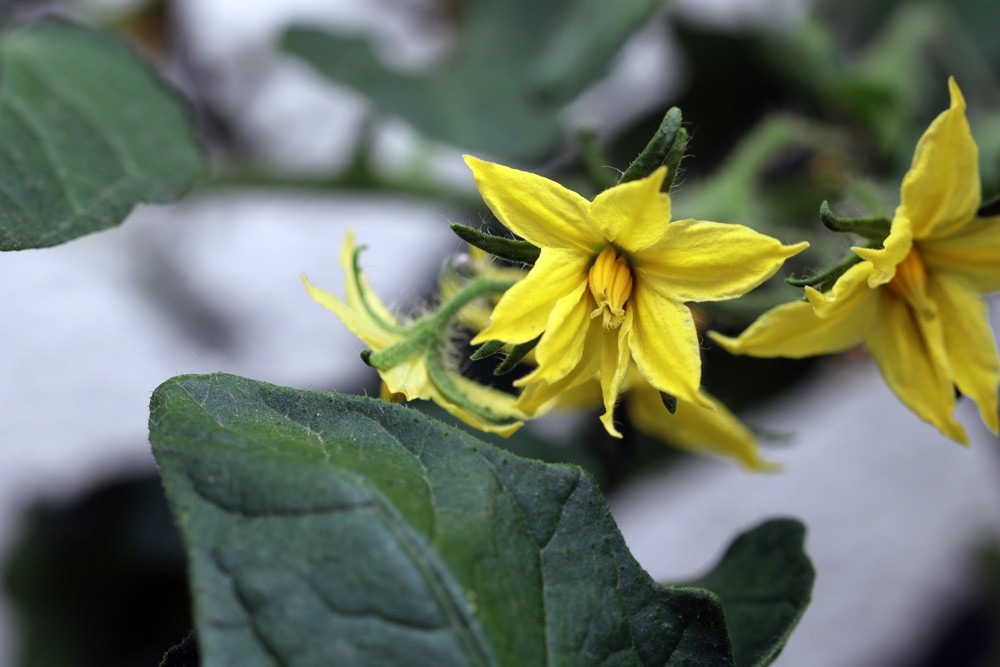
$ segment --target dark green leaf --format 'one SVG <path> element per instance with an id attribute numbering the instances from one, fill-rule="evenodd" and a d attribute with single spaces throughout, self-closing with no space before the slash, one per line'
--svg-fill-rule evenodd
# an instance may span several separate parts
<path id="1" fill-rule="evenodd" d="M 132 49 L 110 34 L 64 23 L 44 23 L 0 34 L 0 250 L 15 250 L 50 246 L 120 224 L 138 202 L 162 203 L 175 200 L 185 194 L 204 169 L 202 153 L 192 134 L 191 124 L 181 104 Z"/>
<path id="2" fill-rule="evenodd" d="M 492 340 L 483 344 L 471 354 L 470 358 L 475 361 L 487 358 L 496 354 L 502 350 L 506 344 L 502 341 Z"/>
<path id="3" fill-rule="evenodd" d="M 733 667 L 719 598 L 704 589 L 657 585 L 633 560 L 591 479 L 577 468 L 521 459 L 404 407 L 374 399 L 292 390 L 229 375 L 175 377 L 157 389 L 151 401 L 151 439 L 172 508 L 188 547 L 199 643 L 204 665 L 500 665 L 692 665 Z"/>
<path id="4" fill-rule="evenodd" d="M 811 563 L 804 551 L 805 528 L 797 521 L 790 519 L 775 519 L 741 535 L 731 544 L 719 564 L 707 575 L 689 584 L 713 591 L 722 601 L 737 664 L 743 667 L 768 665 L 777 657 L 810 601 L 815 574 Z"/>
<path id="5" fill-rule="evenodd" d="M 456 33 L 453 51 L 427 71 L 405 73 L 385 67 L 366 40 L 336 35 L 305 26 L 291 28 L 284 36 L 282 48 L 310 63 L 331 81 L 354 88 L 370 98 L 380 111 L 403 118 L 428 137 L 509 160 L 533 160 L 545 157 L 560 145 L 563 135 L 558 115 L 563 105 L 604 74 L 609 62 L 633 31 L 663 4 L 665 0 L 550 0 L 541 3 L 530 0 L 465 0 L 449 5 Z"/>
<path id="6" fill-rule="evenodd" d="M 471 227 L 453 222 L 450 227 L 460 238 L 475 247 L 495 256 L 514 262 L 532 265 L 537 259 L 540 253 L 540 249 L 527 241 L 506 238 L 482 232 Z"/>

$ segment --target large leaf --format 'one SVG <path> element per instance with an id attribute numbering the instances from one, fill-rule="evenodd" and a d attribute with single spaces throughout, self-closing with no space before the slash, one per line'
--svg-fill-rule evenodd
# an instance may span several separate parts
<path id="1" fill-rule="evenodd" d="M 53 246 L 79 236 L 119 225 L 138 202 L 166 203 L 184 195 L 205 166 L 184 108 L 133 50 L 112 35 L 68 23 L 43 23 L 0 34 L 0 251 Z"/>
<path id="2" fill-rule="evenodd" d="M 153 395 L 150 421 L 152 446 L 189 554 L 199 647 L 204 665 L 510 665 L 696 665 L 733 667 L 734 662 L 720 597 L 700 587 L 657 585 L 633 560 L 591 479 L 576 467 L 520 459 L 407 408 L 372 399 L 289 389 L 227 375 L 181 376 L 162 384 Z M 799 537 L 781 545 L 788 553 L 760 555 L 807 561 L 801 550 L 801 527 L 780 523 Z M 793 619 L 778 629 L 777 652 Z"/>
<path id="3" fill-rule="evenodd" d="M 463 0 L 454 3 L 456 36 L 454 50 L 442 61 L 424 73 L 400 72 L 385 66 L 365 40 L 337 35 L 310 27 L 293 27 L 285 34 L 284 49 L 310 63 L 332 81 L 354 88 L 370 98 L 382 112 L 400 116 L 429 137 L 475 151 L 510 160 L 533 160 L 549 155 L 563 138 L 557 113 L 564 104 L 607 71 L 609 62 L 635 28 L 648 18 L 666 0 L 550 0 L 541 3 L 534 0 Z"/>

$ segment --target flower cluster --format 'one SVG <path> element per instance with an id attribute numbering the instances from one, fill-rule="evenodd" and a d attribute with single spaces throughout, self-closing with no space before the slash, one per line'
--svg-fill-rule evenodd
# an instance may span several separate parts
<path id="1" fill-rule="evenodd" d="M 614 411 L 623 391 L 630 420 L 637 428 L 688 448 L 734 458 L 750 469 L 768 469 L 748 428 L 701 388 L 700 338 L 690 304 L 737 298 L 758 286 L 808 244 L 788 245 L 744 226 L 688 219 L 672 221 L 665 167 L 609 188 L 590 200 L 542 176 L 466 156 L 482 198 L 500 222 L 524 241 L 494 240 L 488 248 L 508 248 L 526 268 L 493 269 L 480 257 L 471 283 L 450 278 L 441 310 L 404 328 L 371 293 L 358 270 L 351 236 L 341 258 L 348 276 L 347 303 L 306 283 L 312 297 L 334 312 L 372 348 L 365 360 L 380 370 L 387 390 L 411 398 L 429 398 L 474 427 L 508 434 L 524 420 L 556 410 L 598 403 L 604 407 L 600 419 L 608 434 L 621 438 Z M 956 388 L 976 402 L 987 425 L 996 433 L 1000 365 L 981 294 L 1000 288 L 1000 219 L 976 217 L 981 203 L 977 150 L 965 117 L 965 102 L 951 79 L 951 106 L 930 125 L 918 144 L 894 217 L 859 231 L 870 243 L 853 249 L 855 258 L 805 288 L 805 299 L 772 308 L 737 337 L 708 334 L 730 352 L 760 356 L 802 357 L 840 351 L 864 343 L 892 388 L 905 404 L 954 440 L 968 441 L 961 426 L 952 418 Z M 528 363 L 532 369 L 514 381 L 517 397 L 466 379 L 446 361 L 447 326 L 454 319 L 474 328 L 479 357 L 507 349 L 508 361 Z"/>

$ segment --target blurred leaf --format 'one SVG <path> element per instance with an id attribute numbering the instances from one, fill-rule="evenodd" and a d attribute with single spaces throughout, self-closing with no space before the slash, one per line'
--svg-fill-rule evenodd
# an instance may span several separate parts
<path id="1" fill-rule="evenodd" d="M 51 246 L 120 224 L 138 202 L 165 203 L 184 196 L 205 166 L 184 108 L 133 50 L 108 33 L 64 23 L 43 23 L 0 34 L 0 226 L 0 251 Z"/>
<path id="2" fill-rule="evenodd" d="M 390 69 L 380 61 L 366 40 L 333 34 L 306 26 L 291 27 L 284 36 L 283 49 L 309 62 L 331 81 L 354 88 L 371 99 L 380 111 L 403 118 L 428 137 L 507 160 L 524 161 L 537 160 L 550 154 L 563 142 L 558 113 L 562 106 L 605 73 L 610 61 L 626 40 L 666 0 L 552 0 L 540 3 L 533 0 L 466 0 L 452 3 L 457 6 L 455 45 L 448 57 L 425 72 L 406 73 Z"/>
<path id="3" fill-rule="evenodd" d="M 151 403 L 151 440 L 172 507 L 188 546 L 199 643 L 205 665 L 551 665 L 734 665 L 721 605 L 715 594 L 695 587 L 656 585 L 631 557 L 597 489 L 579 468 L 521 459 L 406 408 L 373 399 L 294 390 L 226 375 L 176 377 L 157 388 Z M 789 628 L 768 625 L 769 637 L 759 641 L 775 654 Z M 793 538 L 777 546 L 804 556 Z M 760 558 L 796 559 L 758 549 Z M 770 590 L 767 594 L 784 604 L 790 596 Z M 766 566 L 739 552 L 759 573 Z M 798 525 L 780 524 L 800 537 Z"/>
<path id="4" fill-rule="evenodd" d="M 798 521 L 776 518 L 736 538 L 718 564 L 709 574 L 689 584 L 714 591 L 723 603 L 737 665 L 767 665 L 776 657 L 810 601 L 815 572 L 803 549 L 805 529 Z"/>

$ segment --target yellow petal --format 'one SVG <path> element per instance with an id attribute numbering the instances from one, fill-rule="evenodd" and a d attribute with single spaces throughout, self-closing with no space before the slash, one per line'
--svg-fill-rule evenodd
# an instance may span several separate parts
<path id="1" fill-rule="evenodd" d="M 472 171 L 481 195 L 488 206 L 500 221 L 513 232 L 539 247 L 585 250 L 588 254 L 605 241 L 590 218 L 588 211 L 590 204 L 585 198 L 555 182 L 535 174 L 480 160 L 468 155 L 463 158 Z"/>
<path id="2" fill-rule="evenodd" d="M 530 341 L 542 333 L 557 302 L 567 295 L 582 289 L 586 286 L 589 255 L 557 249 L 543 248 L 539 258 L 526 277 L 510 288 L 499 301 L 493 312 L 490 325 L 470 341 L 477 345 L 489 340 L 500 340 L 514 344 Z"/>
<path id="3" fill-rule="evenodd" d="M 465 395 L 474 405 L 489 406 L 490 412 L 495 413 L 498 418 L 510 418 L 510 422 L 491 421 L 449 400 L 435 388 L 430 398 L 443 407 L 451 414 L 465 423 L 484 432 L 496 433 L 504 437 L 508 437 L 523 425 L 521 413 L 514 407 L 515 396 L 470 380 L 457 373 L 451 373 L 450 379 L 461 393 Z"/>
<path id="4" fill-rule="evenodd" d="M 913 238 L 912 227 L 910 219 L 897 213 L 892 223 L 890 234 L 883 243 L 883 248 L 877 249 L 858 247 L 851 248 L 853 252 L 863 259 L 871 263 L 875 270 L 869 275 L 868 282 L 869 286 L 873 288 L 890 282 L 895 275 L 896 267 L 906 258 L 913 246 Z"/>
<path id="5" fill-rule="evenodd" d="M 786 259 L 808 247 L 807 243 L 785 246 L 775 239 L 740 225 L 698 221 L 689 219 L 670 223 L 662 239 L 645 250 L 633 254 L 637 278 L 665 297 L 684 302 L 697 302 L 730 299 L 746 293 L 774 274 Z"/>
<path id="6" fill-rule="evenodd" d="M 614 437 L 621 438 L 621 434 L 616 428 L 613 421 L 614 409 L 627 371 L 629 367 L 630 355 L 629 343 L 634 317 L 632 309 L 627 309 L 625 315 L 625 320 L 616 331 L 605 331 L 601 354 L 601 361 L 600 380 L 605 411 L 600 418 L 608 433 Z"/>
<path id="7" fill-rule="evenodd" d="M 1000 290 L 1000 215 L 989 218 L 975 218 L 968 224 L 956 229 L 950 235 L 919 243 L 919 250 L 922 257 L 929 268 L 934 272 L 946 271 L 952 275 L 960 277 L 981 294 L 994 292 Z"/>
<path id="8" fill-rule="evenodd" d="M 943 324 L 943 337 L 953 379 L 961 392 L 972 399 L 978 406 L 982 419 L 994 433 L 998 433 L 998 385 L 1000 381 L 1000 368 L 994 335 L 989 325 L 986 304 L 969 285 L 954 277 L 936 274 L 928 283 L 929 297 L 936 302 Z"/>
<path id="9" fill-rule="evenodd" d="M 349 230 L 342 246 L 339 259 L 341 266 L 345 273 L 345 291 L 347 304 L 354 310 L 366 310 L 374 319 L 391 328 L 397 325 L 396 319 L 371 288 L 358 264 L 358 250 L 355 246 L 355 239 L 353 230 Z"/>
<path id="10" fill-rule="evenodd" d="M 668 228 L 671 212 L 671 202 L 669 196 L 659 190 L 667 170 L 661 166 L 647 177 L 615 186 L 600 193 L 590 205 L 590 215 L 605 239 L 625 251 L 633 253 L 648 247 L 659 241 Z"/>
<path id="11" fill-rule="evenodd" d="M 641 431 L 681 448 L 700 453 L 705 453 L 737 460 L 746 468 L 758 471 L 776 471 L 779 466 L 764 459 L 761 455 L 753 435 L 747 427 L 714 397 L 707 396 L 716 408 L 712 410 L 693 403 L 679 400 L 675 414 L 670 414 L 666 409 L 657 390 L 646 383 L 641 383 L 627 393 L 626 408 L 632 421 Z"/>
<path id="12" fill-rule="evenodd" d="M 980 204 L 981 196 L 977 146 L 974 141 L 965 115 L 966 103 L 953 77 L 949 81 L 951 105 L 935 119 L 918 142 L 911 167 L 902 183 L 900 211 L 913 222 L 914 237 L 918 239 L 933 238 L 950 233 L 955 226 L 964 224 L 972 218 Z"/>
<path id="13" fill-rule="evenodd" d="M 955 405 L 954 387 L 943 356 L 943 342 L 934 322 L 918 319 L 904 300 L 893 297 L 888 290 L 880 290 L 879 317 L 865 341 L 866 346 L 878 365 L 886 381 L 902 402 L 923 419 L 937 427 L 944 435 L 964 444 L 968 442 L 964 430 L 952 417 Z"/>
<path id="14" fill-rule="evenodd" d="M 430 382 L 427 367 L 423 359 L 421 350 L 417 350 L 412 357 L 401 363 L 386 369 L 379 369 L 379 373 L 390 394 L 400 393 L 404 395 L 408 401 L 418 399 L 431 400 L 438 396 L 438 392 Z"/>
<path id="15" fill-rule="evenodd" d="M 690 310 L 684 304 L 665 299 L 641 283 L 637 283 L 629 306 L 634 306 L 634 316 L 630 347 L 639 371 L 657 389 L 681 399 L 704 404 L 708 401 L 699 395 L 701 371 L 701 361 L 698 337 Z"/>
<path id="16" fill-rule="evenodd" d="M 551 312 L 544 333 L 535 350 L 537 369 L 517 382 L 519 387 L 529 382 L 541 380 L 551 383 L 558 381 L 578 365 L 583 355 L 587 329 L 592 326 L 601 326 L 590 318 L 592 308 L 586 284 L 582 284 L 558 301 Z"/>
<path id="17" fill-rule="evenodd" d="M 838 280 L 832 291 L 823 296 L 814 290 L 810 292 L 811 298 L 823 300 L 814 303 L 799 301 L 784 304 L 766 312 L 736 338 L 727 337 L 710 331 L 708 336 L 733 354 L 745 354 L 762 357 L 780 357 L 799 358 L 842 351 L 861 343 L 868 334 L 876 318 L 878 303 L 877 293 L 867 287 L 867 275 L 871 268 L 860 264 L 853 267 Z"/>
<path id="18" fill-rule="evenodd" d="M 585 384 L 593 382 L 596 387 L 600 367 L 602 343 L 603 338 L 606 334 L 602 326 L 598 323 L 590 326 L 585 335 L 584 354 L 579 364 L 560 380 L 550 383 L 543 380 L 531 382 L 523 382 L 529 378 L 522 378 L 515 382 L 515 386 L 525 386 L 515 404 L 515 408 L 526 415 L 535 416 L 562 404 L 563 399 L 571 392 Z"/>
<path id="19" fill-rule="evenodd" d="M 357 309 L 349 307 L 332 294 L 310 284 L 303 274 L 301 278 L 312 298 L 326 308 L 335 313 L 352 334 L 359 338 L 375 351 L 380 351 L 388 348 L 401 340 L 401 336 L 397 333 L 385 328 L 383 324 L 372 317 L 370 313 L 363 308 Z"/>

